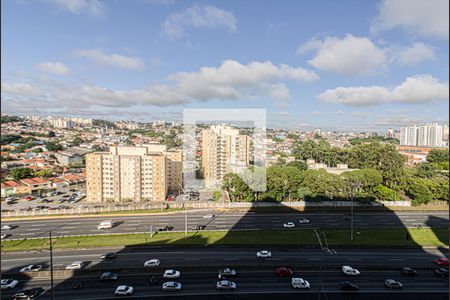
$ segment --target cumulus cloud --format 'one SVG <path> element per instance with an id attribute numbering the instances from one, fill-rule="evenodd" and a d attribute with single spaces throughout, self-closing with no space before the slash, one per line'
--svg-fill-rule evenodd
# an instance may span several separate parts
<path id="1" fill-rule="evenodd" d="M 374 20 L 371 29 L 372 32 L 376 32 L 393 29 L 398 27 L 403 28 L 420 36 L 431 37 L 448 40 L 449 36 L 449 0 L 443 0 L 383 0 L 380 6 L 378 15 Z"/>
<path id="2" fill-rule="evenodd" d="M 162 33 L 169 38 L 172 39 L 183 37 L 187 28 L 193 28 L 200 29 L 198 28 L 211 29 L 224 29 L 230 32 L 236 31 L 237 25 L 236 17 L 229 11 L 212 6 L 206 6 L 194 5 L 181 12 L 177 12 L 169 15 L 161 25 Z"/>
<path id="3" fill-rule="evenodd" d="M 49 107 L 90 107 L 96 105 L 106 107 L 130 107 L 140 105 L 163 106 L 177 105 L 197 101 L 250 99 L 260 97 L 265 97 L 286 103 L 290 98 L 289 90 L 283 81 L 288 80 L 293 80 L 297 82 L 311 82 L 319 79 L 314 72 L 300 68 L 296 68 L 286 65 L 275 65 L 270 62 L 253 62 L 244 64 L 231 60 L 226 60 L 218 67 L 204 67 L 196 72 L 179 72 L 169 76 L 170 84 L 154 84 L 141 89 L 123 90 L 116 90 L 89 84 L 75 86 L 51 81 L 37 83 L 36 87 L 32 85 L 19 83 L 2 83 L 2 97 L 14 101 L 14 94 L 20 93 L 31 96 L 40 96 L 51 103 Z"/>
<path id="4" fill-rule="evenodd" d="M 417 42 L 419 43 L 414 43 L 411 47 L 407 48 L 400 49 L 397 55 L 396 59 L 400 65 L 415 65 L 423 61 L 430 60 L 435 57 L 434 49 L 432 47 L 428 46 L 423 43 Z"/>
<path id="5" fill-rule="evenodd" d="M 309 40 L 298 48 L 297 53 L 302 54 L 313 51 L 315 56 L 307 62 L 319 70 L 322 70 L 350 76 L 365 75 L 371 74 L 385 67 L 386 59 L 385 50 L 376 46 L 368 37 L 358 37 L 348 34 L 343 38 L 333 37 L 327 37 L 322 40 L 318 39 Z"/>
<path id="6" fill-rule="evenodd" d="M 104 15 L 105 7 L 101 1 L 97 0 L 41 0 L 54 6 L 64 11 L 77 15 L 85 14 L 97 17 Z"/>
<path id="7" fill-rule="evenodd" d="M 396 87 L 390 88 L 379 86 L 357 87 L 338 87 L 334 89 L 329 89 L 322 93 L 317 95 L 317 99 L 328 102 L 338 104 L 342 104 L 350 106 L 367 106 L 385 103 L 406 103 L 410 104 L 419 103 L 423 103 L 448 100 L 449 96 L 449 87 L 448 82 L 444 83 L 429 75 L 416 75 L 418 76 L 409 77 L 402 83 Z"/>
<path id="8" fill-rule="evenodd" d="M 112 66 L 127 69 L 137 70 L 143 68 L 144 64 L 143 60 L 139 58 L 126 56 L 112 53 L 110 54 L 106 53 L 101 49 L 95 48 L 93 49 L 78 49 L 74 51 L 75 55 L 82 57 L 88 58 L 92 60 L 96 63 L 99 64 Z"/>
<path id="9" fill-rule="evenodd" d="M 58 62 L 44 62 L 37 65 L 36 66 L 37 69 L 44 72 L 51 73 L 59 75 L 68 75 L 70 72 L 69 68 L 62 63 Z"/>

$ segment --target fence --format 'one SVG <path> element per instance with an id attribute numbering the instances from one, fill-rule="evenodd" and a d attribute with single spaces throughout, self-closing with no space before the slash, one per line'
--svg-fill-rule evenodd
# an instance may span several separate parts
<path id="1" fill-rule="evenodd" d="M 163 211 L 167 209 L 241 209 L 265 207 L 290 207 L 294 208 L 309 207 L 347 207 L 351 206 L 351 201 L 327 201 L 315 202 L 298 201 L 294 202 L 285 202 L 281 203 L 267 202 L 194 202 L 163 203 L 153 204 L 148 203 L 142 204 L 134 204 L 117 206 L 86 206 L 75 208 L 52 210 L 7 211 L 2 213 L 2 217 L 21 217 L 40 216 L 63 215 L 95 214 L 128 212 L 149 210 L 156 211 Z M 411 206 L 411 201 L 386 201 L 367 203 L 360 203 L 355 201 L 353 206 L 360 207 L 379 207 L 384 205 L 398 207 L 406 207 Z M 448 205 L 445 201 L 443 205 Z"/>

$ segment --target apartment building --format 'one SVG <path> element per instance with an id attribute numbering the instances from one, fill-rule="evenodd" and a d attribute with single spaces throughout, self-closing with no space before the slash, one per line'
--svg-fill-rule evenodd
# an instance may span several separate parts
<path id="1" fill-rule="evenodd" d="M 86 190 L 88 202 L 132 202 L 155 201 L 165 201 L 168 191 L 178 191 L 182 182 L 182 154 L 180 150 L 167 150 L 166 145 L 141 145 L 132 147 L 126 146 L 111 146 L 109 152 L 97 152 L 86 155 Z"/>
<path id="2" fill-rule="evenodd" d="M 430 124 L 418 125 L 410 125 L 401 128 L 400 145 L 412 146 L 427 147 L 441 147 L 443 144 L 443 139 L 444 135 L 443 126 L 439 125 L 436 123 L 428 123 Z"/>
<path id="3" fill-rule="evenodd" d="M 237 169 L 244 168 L 249 165 L 250 157 L 250 142 L 251 140 L 249 136 L 239 134 L 239 130 L 229 127 L 231 126 L 218 125 L 216 126 L 212 126 L 208 129 L 202 130 L 202 169 L 204 178 L 207 186 L 214 186 L 221 183 L 225 174 L 231 172 L 236 172 Z"/>

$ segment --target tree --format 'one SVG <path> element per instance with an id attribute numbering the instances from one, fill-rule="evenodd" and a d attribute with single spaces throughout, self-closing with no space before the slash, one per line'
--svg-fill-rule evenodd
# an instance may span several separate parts
<path id="1" fill-rule="evenodd" d="M 35 176 L 38 177 L 43 177 L 48 178 L 53 176 L 53 171 L 50 169 L 42 169 L 42 170 L 35 172 Z"/>
<path id="2" fill-rule="evenodd" d="M 78 146 L 84 142 L 83 138 L 82 140 L 78 135 L 77 138 L 76 136 L 72 142 L 72 145 L 77 146 Z"/>
<path id="3" fill-rule="evenodd" d="M 305 161 L 294 160 L 296 161 L 292 161 L 287 164 L 287 166 L 295 167 L 296 168 L 302 171 L 307 170 L 308 166 Z"/>
<path id="4" fill-rule="evenodd" d="M 55 137 L 56 136 L 55 132 L 50 130 L 48 133 L 48 137 Z"/>
<path id="5" fill-rule="evenodd" d="M 377 200 L 388 201 L 392 201 L 400 198 L 397 192 L 391 189 L 380 184 L 373 188 L 373 194 Z"/>
<path id="6" fill-rule="evenodd" d="M 10 171 L 10 176 L 15 180 L 19 180 L 21 179 L 33 177 L 33 175 L 34 173 L 32 169 L 26 168 L 17 168 Z"/>
<path id="7" fill-rule="evenodd" d="M 417 176 L 423 178 L 432 178 L 439 174 L 439 168 L 436 164 L 432 163 L 421 163 L 415 167 L 416 175 Z"/>
<path id="8" fill-rule="evenodd" d="M 443 162 L 448 162 L 449 158 L 449 151 L 447 150 L 442 150 L 432 149 L 428 154 L 426 158 L 427 161 L 432 163 L 434 162 L 438 163 Z"/>
<path id="9" fill-rule="evenodd" d="M 49 151 L 59 151 L 63 149 L 63 148 L 59 143 L 51 142 L 47 142 L 45 145 L 46 149 Z"/>
<path id="10" fill-rule="evenodd" d="M 254 193 L 250 190 L 248 186 L 237 174 L 231 173 L 227 173 L 224 177 L 222 185 L 223 189 L 228 192 L 230 197 L 230 201 L 241 201 L 250 202 L 254 201 Z"/>
<path id="11" fill-rule="evenodd" d="M 36 148 L 31 151 L 35 153 L 39 153 L 43 152 L 42 148 Z"/>
<path id="12" fill-rule="evenodd" d="M 382 175 L 378 170 L 374 169 L 360 169 L 362 170 L 348 171 L 341 174 L 342 177 L 349 182 L 349 187 L 355 184 L 360 183 L 361 185 L 360 189 L 367 193 L 372 193 L 374 188 L 382 183 Z"/>
<path id="13" fill-rule="evenodd" d="M 96 152 L 99 152 L 103 150 L 99 145 L 96 144 L 92 146 L 92 150 Z"/>
<path id="14" fill-rule="evenodd" d="M 429 188 L 426 183 L 426 179 L 414 178 L 409 178 L 407 182 L 406 189 L 405 191 L 408 196 L 412 198 L 412 203 L 415 205 L 425 204 L 432 200 L 433 196 Z"/>

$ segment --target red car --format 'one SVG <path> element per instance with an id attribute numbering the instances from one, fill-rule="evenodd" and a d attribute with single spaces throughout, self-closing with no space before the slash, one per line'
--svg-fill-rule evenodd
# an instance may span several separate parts
<path id="1" fill-rule="evenodd" d="M 175 201 L 176 199 L 172 197 L 168 197 L 167 200 L 168 201 Z"/>
<path id="2" fill-rule="evenodd" d="M 439 266 L 449 266 L 449 262 L 447 258 L 443 257 L 445 258 L 440 258 L 433 260 L 433 263 Z"/>
<path id="3" fill-rule="evenodd" d="M 34 199 L 32 198 L 34 197 L 29 196 L 27 196 L 22 199 L 27 200 L 29 201 Z"/>
<path id="4" fill-rule="evenodd" d="M 293 270 L 287 267 L 278 267 L 277 269 L 276 267 L 275 273 L 280 277 L 291 277 L 293 274 Z"/>

